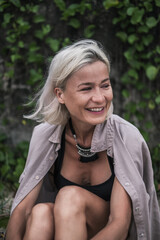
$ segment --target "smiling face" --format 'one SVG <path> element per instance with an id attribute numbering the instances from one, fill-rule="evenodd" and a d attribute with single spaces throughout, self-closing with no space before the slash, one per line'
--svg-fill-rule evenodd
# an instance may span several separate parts
<path id="1" fill-rule="evenodd" d="M 67 81 L 65 90 L 63 91 L 59 88 L 55 88 L 55 92 L 60 103 L 65 105 L 69 112 L 73 122 L 76 124 L 79 124 L 94 126 L 105 121 L 107 114 L 109 108 L 113 97 L 111 84 L 110 83 L 109 75 L 107 67 L 103 62 L 99 61 L 87 65 L 83 67 L 72 75 Z"/>

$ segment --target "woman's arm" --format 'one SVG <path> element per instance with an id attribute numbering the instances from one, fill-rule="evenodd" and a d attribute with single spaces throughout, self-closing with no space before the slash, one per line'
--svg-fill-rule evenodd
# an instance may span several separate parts
<path id="1" fill-rule="evenodd" d="M 117 179 L 116 177 L 115 179 L 112 192 L 112 193 L 110 205 L 110 215 L 108 223 L 105 228 L 104 228 L 97 234 L 91 239 L 93 240 L 125 240 L 127 237 L 131 219 L 132 210 L 130 197 L 128 195 Z"/>
<path id="2" fill-rule="evenodd" d="M 42 181 L 40 181 L 40 182 L 20 203 L 14 210 L 9 220 L 6 233 L 6 240 L 22 240 L 25 231 L 26 223 L 28 217 L 31 212 L 33 205 L 34 205 L 37 198 L 42 185 Z"/>

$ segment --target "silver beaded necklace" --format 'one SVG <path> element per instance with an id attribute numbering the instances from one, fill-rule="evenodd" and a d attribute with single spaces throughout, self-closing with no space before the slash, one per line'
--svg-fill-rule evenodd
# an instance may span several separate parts
<path id="1" fill-rule="evenodd" d="M 80 156 L 80 161 L 85 163 L 94 161 L 98 159 L 98 154 L 95 152 L 91 152 L 91 147 L 87 148 L 86 147 L 82 147 L 77 141 L 77 138 L 74 130 L 73 127 L 71 119 L 69 119 L 69 124 L 73 137 L 75 141 L 78 152 L 78 153 Z"/>

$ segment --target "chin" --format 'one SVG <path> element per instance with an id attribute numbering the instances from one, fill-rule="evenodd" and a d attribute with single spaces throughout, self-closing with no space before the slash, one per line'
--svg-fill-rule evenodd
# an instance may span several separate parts
<path id="1" fill-rule="evenodd" d="M 93 119 L 93 117 L 91 121 L 87 121 L 92 125 L 97 125 L 103 123 L 105 120 L 106 122 L 106 116 L 100 119 Z"/>

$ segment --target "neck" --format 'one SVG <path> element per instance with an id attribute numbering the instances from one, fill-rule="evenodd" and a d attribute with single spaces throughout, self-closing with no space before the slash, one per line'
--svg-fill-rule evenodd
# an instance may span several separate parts
<path id="1" fill-rule="evenodd" d="M 72 119 L 71 118 L 72 126 L 76 135 L 77 141 L 80 145 L 88 147 L 89 146 L 91 146 L 91 143 L 94 130 L 95 126 L 91 126 L 91 125 L 79 122 L 78 123 Z"/>

